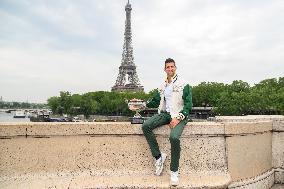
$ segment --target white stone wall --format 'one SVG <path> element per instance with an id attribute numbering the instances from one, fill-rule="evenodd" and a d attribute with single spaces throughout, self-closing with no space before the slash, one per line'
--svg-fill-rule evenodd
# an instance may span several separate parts
<path id="1" fill-rule="evenodd" d="M 153 159 L 141 129 L 141 125 L 132 125 L 128 123 L 113 123 L 0 123 L 0 188 L 99 188 L 118 187 L 167 188 L 169 181 L 170 145 L 168 138 L 170 130 L 168 126 L 161 127 L 155 131 L 161 150 L 169 155 L 166 161 L 164 174 L 160 177 L 153 177 Z M 217 117 L 217 122 L 192 122 L 187 125 L 181 138 L 181 148 L 182 146 L 180 165 L 181 188 L 236 188 L 251 189 L 249 188 L 268 189 L 274 182 L 283 184 L 284 178 L 284 150 L 283 146 L 284 116 L 245 116 L 243 117 Z"/>
<path id="2" fill-rule="evenodd" d="M 275 184 L 276 183 L 284 183 L 284 116 L 280 115 L 250 115 L 246 116 L 220 116 L 216 117 L 216 121 L 225 123 L 228 122 L 245 122 L 266 121 L 271 121 L 273 122 L 272 127 L 272 166 L 274 173 Z"/>

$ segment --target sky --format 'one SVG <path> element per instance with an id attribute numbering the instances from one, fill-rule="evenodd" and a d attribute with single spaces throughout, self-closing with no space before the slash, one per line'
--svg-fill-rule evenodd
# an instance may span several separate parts
<path id="1" fill-rule="evenodd" d="M 129 0 L 132 7 L 132 41 L 134 52 L 134 59 L 140 81 L 147 92 L 160 86 L 165 76 L 163 69 L 165 58 L 172 57 L 176 62 L 178 74 L 191 85 L 195 86 L 202 82 L 214 82 L 231 83 L 235 80 L 241 80 L 253 85 L 265 79 L 272 78 L 284 77 L 284 0 L 278 0 L 163 0 Z M 68 91 L 72 94 L 82 94 L 94 91 L 109 91 L 115 83 L 118 73 L 118 69 L 121 63 L 124 32 L 126 0 L 0 0 L 0 94 L 4 101 L 15 101 L 45 103 L 49 97 L 59 96 L 60 91 Z"/>

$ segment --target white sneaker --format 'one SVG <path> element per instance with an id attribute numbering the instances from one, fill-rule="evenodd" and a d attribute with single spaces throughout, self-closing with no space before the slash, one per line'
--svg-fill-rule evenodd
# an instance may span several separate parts
<path id="1" fill-rule="evenodd" d="M 161 153 L 161 156 L 158 160 L 157 159 L 155 164 L 156 170 L 155 174 L 158 176 L 160 176 L 163 170 L 163 167 L 167 154 L 163 153 Z"/>
<path id="2" fill-rule="evenodd" d="M 171 184 L 173 186 L 177 186 L 179 184 L 178 171 L 175 172 L 171 171 L 170 185 Z"/>

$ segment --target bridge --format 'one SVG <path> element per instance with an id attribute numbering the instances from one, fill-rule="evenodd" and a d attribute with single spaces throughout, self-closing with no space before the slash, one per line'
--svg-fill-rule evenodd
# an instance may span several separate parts
<path id="1" fill-rule="evenodd" d="M 0 161 L 0 189 L 22 188 L 37 189 L 46 188 L 75 189 L 106 188 L 169 188 L 169 159 L 167 159 L 163 175 L 159 177 L 154 176 L 153 172 L 154 168 L 151 155 L 141 129 L 141 125 L 132 125 L 128 122 L 117 123 L 113 122 L 95 123 L 44 123 L 0 123 L 0 148 L 1 152 Z M 283 187 L 284 181 L 284 116 L 246 116 L 236 117 L 216 117 L 215 121 L 209 122 L 192 122 L 188 123 L 181 138 L 180 184 L 177 188 L 185 188 L 194 189 L 198 188 L 261 189 L 270 189 L 274 184 L 274 188 Z M 165 126 L 155 131 L 161 149 L 170 155 L 170 144 L 168 140 L 169 128 Z"/>

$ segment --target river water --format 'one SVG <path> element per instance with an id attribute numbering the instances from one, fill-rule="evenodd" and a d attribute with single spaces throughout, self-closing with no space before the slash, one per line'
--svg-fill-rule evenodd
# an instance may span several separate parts
<path id="1" fill-rule="evenodd" d="M 12 113 L 0 112 L 0 122 L 30 122 L 30 119 L 28 118 L 13 118 L 14 114 L 15 113 Z"/>

